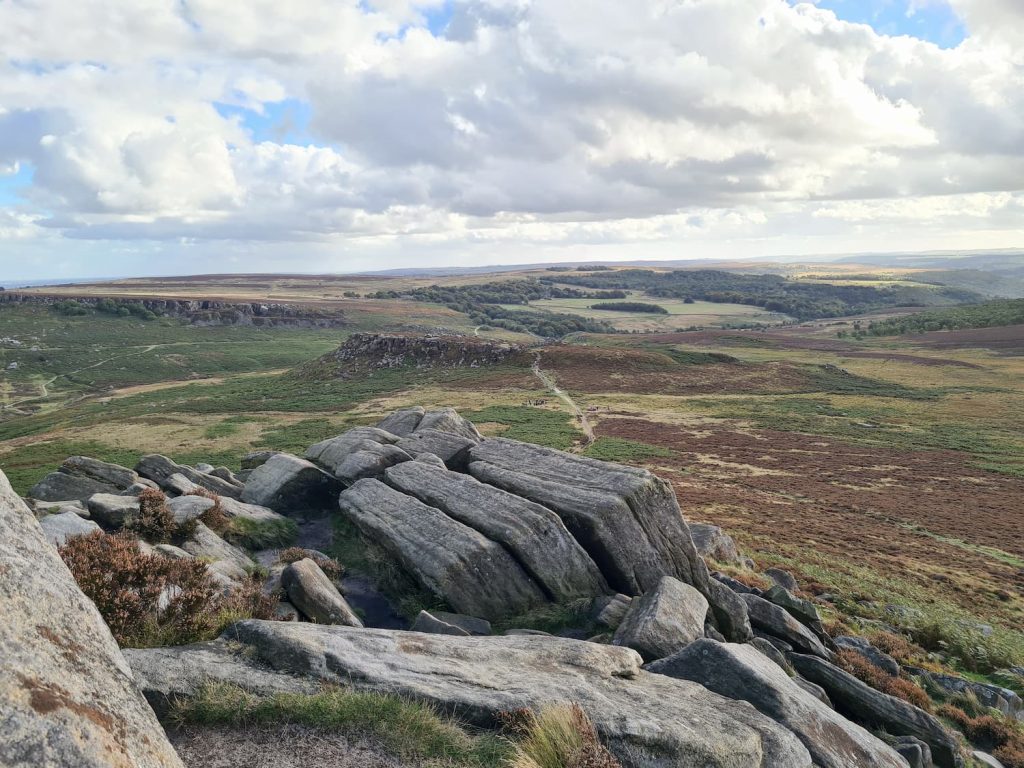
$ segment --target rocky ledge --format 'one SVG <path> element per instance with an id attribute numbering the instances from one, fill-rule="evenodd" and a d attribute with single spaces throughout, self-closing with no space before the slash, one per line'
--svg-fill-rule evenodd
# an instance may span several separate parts
<path id="1" fill-rule="evenodd" d="M 579 704 L 603 740 L 625 768 L 724 767 L 962 766 L 966 760 L 959 742 L 932 714 L 870 686 L 841 668 L 840 652 L 858 654 L 885 674 L 909 682 L 908 671 L 861 637 L 832 638 L 790 574 L 779 571 L 744 580 L 777 583 L 764 591 L 707 568 L 705 555 L 732 560 L 740 577 L 744 561 L 724 531 L 699 528 L 696 543 L 669 484 L 647 471 L 480 433 L 454 410 L 416 407 L 312 445 L 302 456 L 269 451 L 245 457 L 240 474 L 207 465 L 188 467 L 157 455 L 144 457 L 133 470 L 75 456 L 31 490 L 38 523 L 10 492 L 0 498 L 0 522 L 29 544 L 16 553 L 35 577 L 0 569 L 0 609 L 16 618 L 0 629 L 5 657 L 50 687 L 69 669 L 62 695 L 41 706 L 23 673 L 4 677 L 18 706 L 19 734 L 29 734 L 40 754 L 49 756 L 46 733 L 95 727 L 84 707 L 107 689 L 114 691 L 103 711 L 115 726 L 147 737 L 119 742 L 117 748 L 142 755 L 135 764 L 173 765 L 147 711 L 141 711 L 123 659 L 131 666 L 135 684 L 160 713 L 173 698 L 193 696 L 206 681 L 224 681 L 256 693 L 314 693 L 324 684 L 395 694 L 435 705 L 481 727 L 495 726 L 508 711 L 560 703 Z M 246 619 L 229 627 L 219 639 L 179 647 L 116 650 L 50 547 L 94 531 L 131 529 L 153 495 L 164 495 L 175 524 L 191 523 L 177 544 L 138 545 L 162 557 L 200 559 L 227 595 L 266 565 L 262 591 L 276 602 L 275 621 Z M 387 602 L 373 584 L 339 582 L 322 553 L 307 549 L 284 562 L 252 540 L 226 540 L 202 522 L 213 505 L 231 520 L 279 529 L 336 517 L 351 545 L 369 549 L 439 609 L 422 610 L 412 624 L 365 601 Z M 101 648 L 83 665 L 78 654 L 45 653 L 37 659 L 34 632 L 47 639 L 53 633 Z M 524 617 L 571 606 L 581 621 L 553 636 L 529 627 Z M 10 729 L 0 728 L 0 758 L 17 753 Z M 56 584 L 62 597 L 41 609 L 38 599 Z M 353 350 L 384 343 L 375 338 L 354 343 Z M 494 622 L 511 628 L 493 635 Z"/>

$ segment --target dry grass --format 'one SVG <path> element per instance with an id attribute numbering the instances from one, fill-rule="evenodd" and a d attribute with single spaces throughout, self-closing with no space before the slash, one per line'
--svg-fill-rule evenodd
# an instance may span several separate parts
<path id="1" fill-rule="evenodd" d="M 621 764 L 601 743 L 595 727 L 580 706 L 573 704 L 545 707 L 538 713 L 528 710 L 517 711 L 510 716 L 510 724 L 520 737 L 515 746 L 515 752 L 506 764 L 509 768 L 622 768 Z"/>
<path id="2" fill-rule="evenodd" d="M 902 678 L 890 676 L 871 663 L 859 653 L 849 650 L 840 650 L 836 655 L 836 664 L 868 685 L 877 690 L 908 702 L 930 713 L 933 707 L 931 700 L 924 690 L 909 680 Z"/>

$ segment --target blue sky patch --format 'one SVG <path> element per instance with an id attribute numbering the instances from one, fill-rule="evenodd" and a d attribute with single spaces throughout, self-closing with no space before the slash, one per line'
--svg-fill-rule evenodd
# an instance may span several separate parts
<path id="1" fill-rule="evenodd" d="M 22 191 L 30 187 L 33 179 L 34 169 L 30 163 L 20 162 L 18 171 L 13 174 L 0 174 L 0 206 L 8 206 L 21 202 L 23 198 Z"/>
<path id="2" fill-rule="evenodd" d="M 946 0 L 933 0 L 913 11 L 908 0 L 818 0 L 817 6 L 834 12 L 840 19 L 870 25 L 879 33 L 891 36 L 907 35 L 932 42 L 944 48 L 956 47 L 966 36 L 966 28 Z"/>
<path id="3" fill-rule="evenodd" d="M 215 102 L 216 109 L 224 118 L 237 118 L 256 142 L 268 141 L 283 144 L 307 145 L 316 143 L 308 130 L 312 112 L 310 105 L 298 99 L 290 98 L 282 101 L 264 104 L 262 113 L 239 106 Z"/>

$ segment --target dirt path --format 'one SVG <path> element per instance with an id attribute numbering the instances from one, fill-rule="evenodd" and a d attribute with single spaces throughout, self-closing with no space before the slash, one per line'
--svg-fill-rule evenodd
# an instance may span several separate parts
<path id="1" fill-rule="evenodd" d="M 585 413 L 571 397 L 568 393 L 559 388 L 553 377 L 540 368 L 540 353 L 535 353 L 535 358 L 532 367 L 532 372 L 544 385 L 553 394 L 567 404 L 574 416 L 578 420 L 585 437 L 583 444 L 573 449 L 578 452 L 590 446 L 596 439 L 591 425 Z"/>

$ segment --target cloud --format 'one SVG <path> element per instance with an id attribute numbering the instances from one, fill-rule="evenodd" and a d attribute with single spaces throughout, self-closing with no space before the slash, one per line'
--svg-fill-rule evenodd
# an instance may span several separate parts
<path id="1" fill-rule="evenodd" d="M 1020 58 L 1022 10 L 1016 0 L 950 0 L 970 34 L 952 50 L 913 37 L 887 37 L 810 4 L 768 0 L 696 0 L 689 2 L 594 0 L 299 0 L 293 3 L 228 0 L 25 0 L 0 7 L 0 167 L 31 163 L 34 180 L 17 206 L 6 209 L 0 231 L 44 238 L 50 247 L 76 240 L 344 243 L 366 248 L 370 242 L 525 243 L 593 243 L 664 244 L 757 243 L 849 242 L 872 220 L 931 221 L 968 230 L 997 222 L 1007 238 L 1024 227 L 1017 195 L 1024 177 L 1024 76 Z M 249 118 L 272 119 L 274 105 L 289 101 L 309 105 L 309 145 L 287 144 Z M 429 14 L 450 13 L 443 35 L 428 30 Z M 938 215 L 950 201 L 971 201 L 961 216 Z"/>

